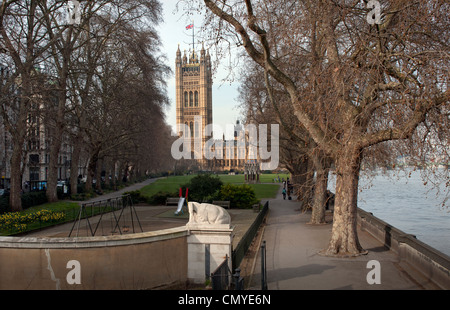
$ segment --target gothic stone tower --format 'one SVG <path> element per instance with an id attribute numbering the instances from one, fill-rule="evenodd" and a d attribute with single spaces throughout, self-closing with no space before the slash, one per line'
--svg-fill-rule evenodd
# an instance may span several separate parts
<path id="1" fill-rule="evenodd" d="M 187 58 L 186 51 L 182 57 L 179 46 L 176 55 L 176 116 L 177 124 L 185 124 L 190 130 L 190 135 L 192 155 L 191 158 L 196 158 L 199 166 L 203 168 L 205 161 L 202 154 L 194 154 L 195 150 L 198 153 L 199 148 L 194 146 L 194 141 L 201 141 L 201 149 L 203 152 L 205 143 L 211 136 L 206 137 L 204 134 L 204 129 L 207 124 L 212 124 L 212 85 L 211 62 L 209 52 L 207 54 L 203 46 L 200 52 L 200 59 L 194 50 Z"/>

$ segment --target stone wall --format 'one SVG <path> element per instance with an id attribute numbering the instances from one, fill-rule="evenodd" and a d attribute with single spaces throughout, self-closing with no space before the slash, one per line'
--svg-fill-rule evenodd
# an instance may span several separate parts
<path id="1" fill-rule="evenodd" d="M 188 232 L 184 227 L 129 235 L 100 237 L 76 238 L 38 238 L 16 237 L 0 237 L 0 289 L 51 289 L 99 289 L 103 290 L 132 289 L 147 289 L 186 282 L 187 268 L 187 244 L 186 239 Z"/>
<path id="2" fill-rule="evenodd" d="M 367 231 L 387 247 L 398 255 L 400 260 L 406 262 L 420 272 L 431 281 L 438 286 L 444 289 L 450 289 L 450 257 L 417 239 L 412 235 L 404 232 L 379 219 L 372 214 L 361 209 L 358 209 L 358 224 L 361 229 Z"/>

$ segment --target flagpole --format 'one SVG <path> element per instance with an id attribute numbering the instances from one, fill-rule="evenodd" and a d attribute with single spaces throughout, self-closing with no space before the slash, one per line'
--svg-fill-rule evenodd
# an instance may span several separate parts
<path id="1" fill-rule="evenodd" d="M 194 39 L 194 27 L 195 29 L 194 25 L 194 21 L 192 21 L 193 28 L 192 26 L 193 32 L 192 38 L 193 42 L 193 52 L 195 52 Z"/>

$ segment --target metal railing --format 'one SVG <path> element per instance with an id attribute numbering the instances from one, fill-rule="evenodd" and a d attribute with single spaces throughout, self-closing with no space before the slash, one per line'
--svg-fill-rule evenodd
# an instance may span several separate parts
<path id="1" fill-rule="evenodd" d="M 267 278 L 266 251 L 266 241 L 264 240 L 261 245 L 260 250 L 261 248 L 261 290 L 266 290 L 268 289 L 267 284 Z"/>
<path id="2" fill-rule="evenodd" d="M 211 274 L 211 284 L 213 290 L 228 290 L 232 289 L 237 290 L 244 290 L 244 278 L 240 276 L 240 272 L 241 272 L 240 268 L 236 268 L 235 273 L 231 275 L 231 270 L 229 269 L 228 262 L 228 256 L 226 256 L 224 260 Z M 233 281 L 230 280 L 233 279 Z"/>
<path id="3" fill-rule="evenodd" d="M 269 202 L 267 201 L 264 205 L 262 209 L 259 213 L 255 220 L 247 231 L 242 238 L 236 247 L 232 252 L 232 267 L 234 271 L 240 264 L 245 255 L 255 236 L 268 211 L 269 207 Z"/>
<path id="4" fill-rule="evenodd" d="M 215 290 L 225 290 L 229 289 L 230 283 L 230 278 L 231 272 L 228 266 L 228 256 L 226 256 L 224 260 L 211 274 L 211 279 L 212 289 Z"/>

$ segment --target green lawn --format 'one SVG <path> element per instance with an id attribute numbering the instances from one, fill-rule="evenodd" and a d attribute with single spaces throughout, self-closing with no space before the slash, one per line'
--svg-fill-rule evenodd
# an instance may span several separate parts
<path id="1" fill-rule="evenodd" d="M 160 191 L 162 192 L 177 193 L 181 185 L 188 183 L 190 179 L 196 175 L 190 175 L 188 176 L 173 176 L 157 180 L 153 183 L 142 188 L 140 191 L 143 196 L 149 197 Z M 274 179 L 278 177 L 278 175 L 272 174 L 260 174 L 260 184 L 249 184 L 254 188 L 257 199 L 275 198 L 278 190 L 281 183 L 273 184 L 267 184 L 269 183 L 273 183 Z M 219 177 L 224 183 L 243 184 L 245 180 L 243 174 L 233 175 L 220 174 Z M 281 180 L 282 178 L 286 179 L 289 175 L 283 174 L 279 174 Z"/>
<path id="2" fill-rule="evenodd" d="M 139 190 L 143 196 L 149 197 L 159 192 L 169 192 L 169 193 L 178 191 L 181 185 L 188 183 L 190 179 L 196 175 L 190 175 L 188 176 L 173 176 L 165 178 L 160 179 L 151 184 L 148 185 Z"/>
<path id="3" fill-rule="evenodd" d="M 31 207 L 21 212 L 25 213 L 23 214 L 30 213 L 31 213 L 44 209 L 57 212 L 64 212 L 68 213 L 73 212 L 77 214 L 78 214 L 80 208 L 79 204 L 75 202 L 59 201 L 58 202 L 52 203 L 47 203 L 40 205 Z"/>
<path id="4" fill-rule="evenodd" d="M 280 184 L 248 184 L 254 189 L 255 193 L 257 199 L 264 199 L 275 198 L 280 186 Z"/>
<path id="5" fill-rule="evenodd" d="M 78 214 L 80 208 L 78 203 L 63 201 L 52 203 L 47 203 L 29 208 L 23 211 L 14 214 L 15 220 L 1 219 L 4 216 L 8 216 L 5 214 L 0 216 L 0 235 L 8 235 L 32 230 L 54 225 L 59 223 L 71 221 L 71 220 L 75 219 Z M 56 219 L 54 218 L 50 221 L 46 220 L 42 221 L 43 217 L 38 220 L 37 221 L 36 214 L 41 214 L 38 216 L 43 216 L 39 211 L 45 210 L 60 213 L 58 214 L 64 213 L 64 217 Z M 19 226 L 13 226 L 15 224 L 11 224 L 11 220 Z M 5 224 L 8 220 L 10 224 Z"/>

